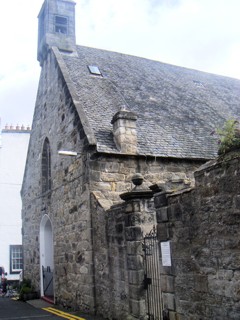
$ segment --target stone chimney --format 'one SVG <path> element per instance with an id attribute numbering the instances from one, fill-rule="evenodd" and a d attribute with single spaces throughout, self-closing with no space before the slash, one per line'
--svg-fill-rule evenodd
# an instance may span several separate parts
<path id="1" fill-rule="evenodd" d="M 137 154 L 137 136 L 136 125 L 137 115 L 134 113 L 129 111 L 124 107 L 114 115 L 112 120 L 111 122 L 113 125 L 113 131 L 114 141 L 118 149 L 121 153 L 130 154 Z"/>

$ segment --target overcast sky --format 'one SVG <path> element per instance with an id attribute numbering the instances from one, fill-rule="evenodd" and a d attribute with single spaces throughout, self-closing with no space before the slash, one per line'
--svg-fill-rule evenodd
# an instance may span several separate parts
<path id="1" fill-rule="evenodd" d="M 240 78 L 240 0 L 76 0 L 76 28 L 77 44 L 135 55 L 161 61 L 167 63 L 232 77 Z M 0 55 L 0 115 L 3 128 L 7 124 L 31 125 L 37 90 L 40 68 L 37 59 L 37 16 L 44 0 L 0 0 L 0 11 L 1 46 Z"/>

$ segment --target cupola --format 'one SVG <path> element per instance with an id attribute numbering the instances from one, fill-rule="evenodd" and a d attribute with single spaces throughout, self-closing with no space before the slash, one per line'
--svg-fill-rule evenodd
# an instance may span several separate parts
<path id="1" fill-rule="evenodd" d="M 39 21 L 38 26 L 38 50 L 37 57 L 41 66 L 46 58 L 49 48 L 56 46 L 60 50 L 69 52 L 73 52 L 76 50 L 75 27 L 75 5 L 76 3 L 72 0 L 45 0 L 38 16 Z"/>

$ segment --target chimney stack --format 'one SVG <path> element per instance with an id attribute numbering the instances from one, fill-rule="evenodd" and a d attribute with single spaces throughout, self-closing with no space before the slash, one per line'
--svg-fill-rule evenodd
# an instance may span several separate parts
<path id="1" fill-rule="evenodd" d="M 113 131 L 114 141 L 118 149 L 121 153 L 130 154 L 137 154 L 137 134 L 136 127 L 137 115 L 124 107 L 114 115 L 112 120 L 111 122 L 113 125 Z"/>

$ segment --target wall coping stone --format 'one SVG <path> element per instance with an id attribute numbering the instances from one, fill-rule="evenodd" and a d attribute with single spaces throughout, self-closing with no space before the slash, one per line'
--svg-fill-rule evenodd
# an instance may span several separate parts
<path id="1" fill-rule="evenodd" d="M 190 182 L 183 179 L 172 179 L 164 183 L 158 183 L 153 185 L 149 187 L 154 193 L 165 192 L 177 192 L 183 190 L 189 189 L 190 187 Z"/>
<path id="2" fill-rule="evenodd" d="M 240 152 L 235 150 L 236 151 L 231 151 L 213 160 L 211 160 L 200 166 L 194 173 L 194 175 L 195 177 L 203 174 L 204 172 L 215 169 L 217 166 L 221 166 L 223 163 L 230 162 L 235 159 L 239 159 L 240 157 Z"/>
<path id="3" fill-rule="evenodd" d="M 181 190 L 174 192 L 165 192 L 167 193 L 166 196 L 167 198 L 170 197 L 178 196 L 179 195 L 190 192 L 196 188 L 193 187 L 191 188 L 181 189 Z"/>
<path id="4" fill-rule="evenodd" d="M 121 194 L 120 193 L 120 198 L 125 201 L 127 201 L 135 199 L 149 199 L 153 197 L 153 191 L 149 190 L 132 190 L 132 191 Z"/>

